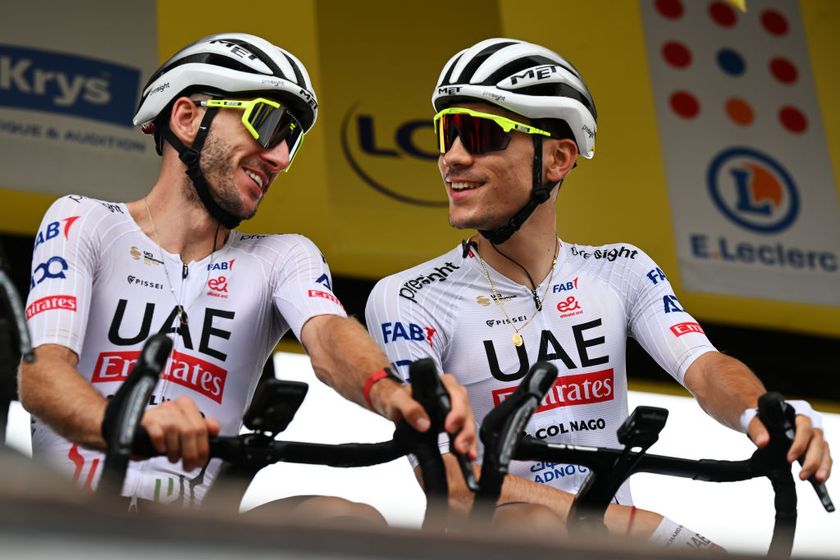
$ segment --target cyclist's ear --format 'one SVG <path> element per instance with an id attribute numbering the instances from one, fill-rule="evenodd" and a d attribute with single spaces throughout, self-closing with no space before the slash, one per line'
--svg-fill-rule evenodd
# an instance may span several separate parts
<path id="1" fill-rule="evenodd" d="M 169 127 L 172 133 L 186 146 L 191 146 L 197 133 L 204 114 L 205 109 L 197 106 L 189 97 L 184 96 L 177 99 L 173 104 L 169 119 Z"/>
<path id="2" fill-rule="evenodd" d="M 563 179 L 575 165 L 578 154 L 577 146 L 573 140 L 567 139 L 560 139 L 558 140 L 547 140 L 543 142 L 543 158 L 544 164 L 545 182 L 555 183 Z"/>

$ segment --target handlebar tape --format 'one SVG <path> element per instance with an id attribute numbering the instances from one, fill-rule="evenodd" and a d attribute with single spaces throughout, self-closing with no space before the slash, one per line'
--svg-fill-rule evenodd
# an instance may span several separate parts
<path id="1" fill-rule="evenodd" d="M 769 432 L 771 440 L 771 446 L 776 445 L 780 447 L 773 452 L 785 457 L 795 435 L 795 412 L 793 408 L 785 403 L 781 395 L 775 392 L 769 392 L 759 398 L 758 409 L 758 416 Z M 816 493 L 826 512 L 833 512 L 835 508 L 829 494 L 825 483 L 817 481 L 813 474 L 808 480 Z M 801 456 L 798 460 L 800 465 L 804 464 Z"/>
<path id="2" fill-rule="evenodd" d="M 509 471 L 509 463 L 513 457 L 522 432 L 544 396 L 554 383 L 558 374 L 557 367 L 547 362 L 537 362 L 531 368 L 513 394 L 487 414 L 480 428 L 480 438 L 485 447 L 480 484 L 479 496 L 486 501 L 497 501 L 504 478 Z"/>
<path id="3" fill-rule="evenodd" d="M 132 449 L 133 440 L 149 398 L 164 368 L 172 347 L 172 340 L 162 333 L 157 333 L 147 340 L 133 369 L 106 406 L 102 427 L 102 435 L 106 442 L 106 452 L 103 476 L 115 483 L 120 483 L 124 477 Z"/>

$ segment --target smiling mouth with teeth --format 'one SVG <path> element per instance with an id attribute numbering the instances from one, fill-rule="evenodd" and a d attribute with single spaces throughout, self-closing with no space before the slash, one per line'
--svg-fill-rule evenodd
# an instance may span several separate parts
<path id="1" fill-rule="evenodd" d="M 480 185 L 480 183 L 455 182 L 454 182 L 450 183 L 452 190 L 457 191 L 469 190 L 478 188 Z"/>
<path id="2" fill-rule="evenodd" d="M 258 185 L 260 189 L 263 189 L 263 181 L 261 177 L 257 174 L 248 170 L 244 170 L 246 175 L 247 175 Z"/>

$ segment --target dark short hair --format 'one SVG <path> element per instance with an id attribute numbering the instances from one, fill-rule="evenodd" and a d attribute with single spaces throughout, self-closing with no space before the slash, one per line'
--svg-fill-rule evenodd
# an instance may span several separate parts
<path id="1" fill-rule="evenodd" d="M 533 125 L 550 133 L 552 139 L 569 139 L 575 141 L 574 134 L 566 121 L 559 119 L 538 119 Z"/>

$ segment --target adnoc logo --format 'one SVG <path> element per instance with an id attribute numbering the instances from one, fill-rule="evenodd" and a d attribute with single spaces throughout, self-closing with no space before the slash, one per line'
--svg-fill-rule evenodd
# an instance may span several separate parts
<path id="1" fill-rule="evenodd" d="M 739 147 L 725 150 L 714 158 L 709 167 L 707 178 L 710 196 L 717 207 L 729 220 L 742 227 L 757 233 L 777 233 L 786 229 L 796 220 L 799 210 L 799 199 L 796 187 L 790 175 L 782 165 L 769 156 L 750 148 Z"/>

